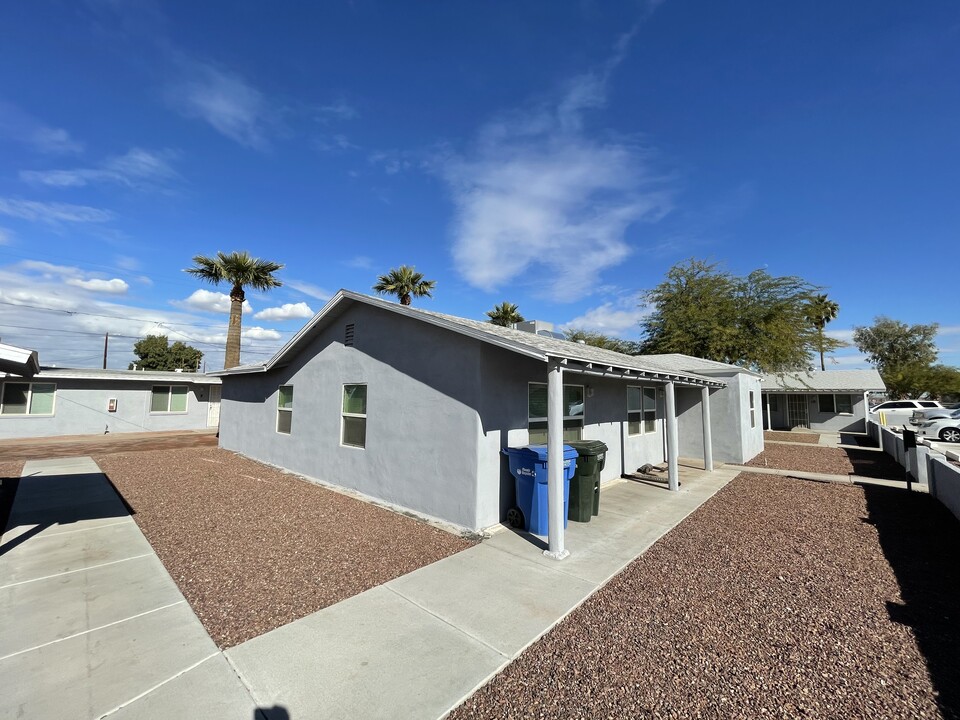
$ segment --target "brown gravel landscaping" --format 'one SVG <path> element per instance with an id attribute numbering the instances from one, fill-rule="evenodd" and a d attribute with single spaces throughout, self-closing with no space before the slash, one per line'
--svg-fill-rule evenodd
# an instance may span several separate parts
<path id="1" fill-rule="evenodd" d="M 821 473 L 844 475 L 852 474 L 874 478 L 903 479 L 903 468 L 892 458 L 885 453 L 879 451 L 822 447 L 807 447 L 778 444 L 765 446 L 765 450 L 746 464 L 750 466 Z"/>
<path id="2" fill-rule="evenodd" d="M 408 517 L 341 494 L 226 451 L 215 449 L 182 449 L 110 455 L 94 458 L 132 508 L 136 521 L 214 640 L 225 649 L 471 546 L 472 542 Z"/>
<path id="3" fill-rule="evenodd" d="M 820 437 L 819 433 L 807 433 L 783 431 L 764 431 L 764 438 L 766 441 L 783 442 L 790 442 L 812 444 L 818 444 Z"/>
<path id="4" fill-rule="evenodd" d="M 448 717 L 457 720 L 472 718 L 960 718 L 960 611 L 960 523 L 931 496 L 894 488 L 829 485 L 766 475 L 742 474 L 589 599 Z"/>

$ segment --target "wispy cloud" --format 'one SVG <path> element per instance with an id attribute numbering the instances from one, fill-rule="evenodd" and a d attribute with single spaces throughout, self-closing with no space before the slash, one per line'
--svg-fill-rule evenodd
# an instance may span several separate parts
<path id="1" fill-rule="evenodd" d="M 171 304 L 177 307 L 205 312 L 229 314 L 231 307 L 231 301 L 228 294 L 202 289 L 198 289 L 185 299 L 172 301 Z M 243 302 L 243 311 L 248 314 L 253 310 L 248 301 Z"/>
<path id="2" fill-rule="evenodd" d="M 24 220 L 55 225 L 61 223 L 101 223 L 108 222 L 114 218 L 114 214 L 107 210 L 87 206 L 54 202 L 42 202 L 6 197 L 0 197 L 0 214 Z"/>
<path id="3" fill-rule="evenodd" d="M 185 116 L 203 120 L 223 135 L 246 147 L 261 150 L 269 148 L 268 135 L 277 122 L 277 116 L 264 94 L 239 75 L 200 61 L 183 61 L 186 78 L 169 88 L 167 92 L 170 102 Z"/>
<path id="4" fill-rule="evenodd" d="M 257 319 L 280 321 L 285 320 L 310 318 L 315 314 L 306 302 L 300 302 L 298 303 L 288 303 L 278 307 L 267 308 L 253 315 Z"/>
<path id="5" fill-rule="evenodd" d="M 343 134 L 334 134 L 317 137 L 313 141 L 313 145 L 315 149 L 321 152 L 342 152 L 352 150 L 360 150 L 359 146 L 353 143 Z"/>
<path id="6" fill-rule="evenodd" d="M 639 323 L 650 313 L 650 309 L 642 302 L 642 298 L 637 294 L 629 294 L 615 300 L 606 302 L 597 307 L 593 308 L 562 325 L 562 329 L 583 329 L 619 336 L 639 333 Z"/>
<path id="7" fill-rule="evenodd" d="M 288 279 L 284 281 L 285 285 L 303 294 L 325 302 L 333 296 L 333 293 L 313 284 L 304 281 Z"/>
<path id="8" fill-rule="evenodd" d="M 345 100 L 341 98 L 331 103 L 317 108 L 316 117 L 318 121 L 326 123 L 336 119 L 341 121 L 354 119 L 358 117 L 359 113 L 355 106 Z"/>
<path id="9" fill-rule="evenodd" d="M 67 130 L 47 125 L 12 104 L 0 101 L 0 138 L 6 138 L 29 146 L 35 150 L 47 154 L 75 154 L 83 151 L 83 144 L 73 138 Z"/>
<path id="10" fill-rule="evenodd" d="M 10 230 L 6 228 L 0 227 L 0 245 L 4 245 L 11 244 L 14 236 L 14 233 Z"/>
<path id="11" fill-rule="evenodd" d="M 59 265 L 43 261 L 29 260 L 23 260 L 11 266 L 25 277 L 41 281 L 52 281 L 79 288 L 88 292 L 115 295 L 125 294 L 129 287 L 125 281 L 119 278 L 105 278 L 102 273 L 92 273 L 73 266 Z"/>
<path id="12" fill-rule="evenodd" d="M 154 187 L 168 183 L 179 176 L 169 162 L 176 154 L 169 150 L 154 152 L 134 147 L 126 154 L 108 159 L 100 167 L 92 168 L 58 169 L 41 171 L 25 170 L 20 172 L 20 179 L 32 184 L 59 187 L 81 187 L 91 183 L 104 182 L 114 183 L 136 188 Z"/>
<path id="13" fill-rule="evenodd" d="M 491 291 L 512 282 L 535 283 L 535 292 L 558 301 L 574 301 L 590 293 L 603 270 L 621 264 L 632 252 L 624 234 L 633 223 L 660 220 L 673 207 L 668 182 L 654 169 L 653 154 L 636 141 L 583 132 L 586 112 L 606 104 L 608 78 L 622 60 L 634 31 L 621 36 L 610 59 L 597 69 L 572 79 L 558 99 L 518 110 L 484 124 L 472 149 L 465 153 L 449 153 L 434 162 L 434 168 L 447 181 L 455 206 L 453 256 L 456 268 L 471 286 Z M 534 274 L 527 273 L 534 263 L 545 269 Z"/>
<path id="14" fill-rule="evenodd" d="M 373 259 L 368 256 L 362 255 L 357 255 L 344 262 L 345 265 L 352 268 L 370 270 L 374 269 L 374 264 Z"/>

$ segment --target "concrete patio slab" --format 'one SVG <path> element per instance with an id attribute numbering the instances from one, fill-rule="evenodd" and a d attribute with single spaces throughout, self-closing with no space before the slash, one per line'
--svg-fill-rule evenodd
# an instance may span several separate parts
<path id="1" fill-rule="evenodd" d="M 284 708 L 291 718 L 357 719 L 438 718 L 449 709 L 451 698 L 463 698 L 507 661 L 503 656 L 394 593 L 382 585 L 224 652 L 251 691 L 259 706 Z"/>
<path id="2" fill-rule="evenodd" d="M 0 660 L 0 676 L 17 680 L 6 684 L 3 702 L 3 716 L 30 718 L 98 718 L 217 653 L 217 649 L 186 603 L 181 603 L 102 629 Z"/>
<path id="3" fill-rule="evenodd" d="M 413 603 L 509 657 L 515 656 L 534 640 L 548 630 L 595 589 L 597 584 L 539 564 L 522 557 L 490 547 L 484 543 L 392 581 L 387 586 Z"/>
<path id="4" fill-rule="evenodd" d="M 0 658 L 99 627 L 108 625 L 183 600 L 182 595 L 155 555 L 148 555 L 137 559 L 11 586 L 0 589 L 0 606 L 29 610 L 17 614 L 14 622 L 0 625 Z M 115 592 L 121 586 L 124 592 Z"/>
<path id="5" fill-rule="evenodd" d="M 181 718 L 185 720 L 191 718 L 210 720 L 226 719 L 235 720 L 259 720 L 263 717 L 230 664 L 222 654 L 217 654 L 133 702 L 122 707 L 108 716 L 108 720 L 149 720 Z"/>
<path id="6" fill-rule="evenodd" d="M 134 523 L 104 525 L 94 531 L 33 536 L 28 541 L 20 542 L 5 553 L 0 568 L 0 588 L 16 583 L 20 583 L 126 560 L 153 553 L 152 548 Z"/>

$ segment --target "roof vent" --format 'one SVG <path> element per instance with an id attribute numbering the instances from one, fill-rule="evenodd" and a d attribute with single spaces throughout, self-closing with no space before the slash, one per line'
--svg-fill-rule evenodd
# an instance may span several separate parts
<path id="1" fill-rule="evenodd" d="M 354 342 L 355 324 L 351 323 L 345 326 L 344 346 L 349 347 L 354 347 Z"/>

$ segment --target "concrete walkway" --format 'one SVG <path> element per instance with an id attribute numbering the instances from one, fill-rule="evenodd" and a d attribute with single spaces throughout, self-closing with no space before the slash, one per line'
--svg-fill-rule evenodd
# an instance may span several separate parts
<path id="1" fill-rule="evenodd" d="M 31 460 L 25 464 L 8 526 L 0 542 L 0 718 L 60 719 L 194 717 L 255 719 L 256 705 L 190 608 L 115 491 L 90 457 L 55 460 Z"/>
<path id="2" fill-rule="evenodd" d="M 225 653 L 261 707 L 275 706 L 275 713 L 264 712 L 268 718 L 336 718 L 442 718 L 624 567 L 739 473 L 725 468 L 713 473 L 683 468 L 681 492 L 671 493 L 661 486 L 625 481 L 603 489 L 599 516 L 588 523 L 568 523 L 567 544 L 572 556 L 560 562 L 543 557 L 543 539 L 504 530 L 481 544 L 232 648 Z"/>
<path id="3" fill-rule="evenodd" d="M 681 492 L 672 493 L 656 483 L 620 481 L 603 488 L 600 515 L 588 523 L 570 523 L 566 534 L 571 557 L 559 562 L 543 557 L 544 539 L 505 529 L 476 546 L 220 653 L 212 642 L 113 489 L 90 457 L 27 462 L 0 552 L 0 718 L 159 718 L 182 717 L 306 720 L 310 718 L 440 718 L 459 704 L 608 580 L 738 474 L 739 469 L 723 468 L 713 473 L 681 467 Z"/>

